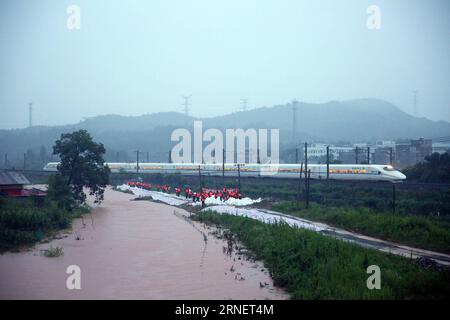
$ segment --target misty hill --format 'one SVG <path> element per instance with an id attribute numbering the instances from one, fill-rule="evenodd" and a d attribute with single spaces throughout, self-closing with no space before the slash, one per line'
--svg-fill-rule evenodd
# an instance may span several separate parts
<path id="1" fill-rule="evenodd" d="M 73 127 L 90 130 L 91 129 L 97 131 L 144 131 L 162 126 L 173 126 L 177 127 L 184 126 L 193 122 L 193 118 L 177 112 L 159 112 L 161 113 L 148 114 L 139 116 L 104 115 L 91 118 L 88 118 Z"/>
<path id="2" fill-rule="evenodd" d="M 382 100 L 372 99 L 361 99 L 339 102 L 331 102 L 320 104 L 296 103 L 297 129 L 298 136 L 302 138 L 306 134 L 316 139 L 328 142 L 343 141 L 360 141 L 382 139 L 394 139 L 425 137 L 431 138 L 450 135 L 450 123 L 442 121 L 438 122 L 412 116 L 402 111 L 392 104 Z M 280 105 L 269 108 L 261 108 L 218 117 L 207 120 L 208 126 L 219 127 L 223 124 L 233 124 L 238 127 L 266 126 L 270 128 L 278 128 L 292 135 L 293 121 L 293 103 L 285 105 Z"/>
<path id="3" fill-rule="evenodd" d="M 24 129 L 0 130 L 0 156 L 7 152 L 10 158 L 22 159 L 23 153 L 29 149 L 36 153 L 49 153 L 54 142 L 63 132 L 69 132 L 82 128 L 88 130 L 95 139 L 104 143 L 108 151 L 108 159 L 115 160 L 119 151 L 120 161 L 125 161 L 136 150 L 149 151 L 151 161 L 165 161 L 172 146 L 170 135 L 173 130 L 180 127 L 191 129 L 195 118 L 174 112 L 163 112 L 132 117 L 115 115 L 106 115 L 86 119 L 77 124 L 51 127 L 38 126 Z M 405 113 L 391 103 L 375 99 L 361 99 L 340 102 L 334 101 L 322 104 L 296 103 L 297 126 L 295 142 L 308 141 L 334 142 L 343 141 L 355 142 L 360 141 L 373 141 L 378 139 L 431 138 L 450 135 L 450 123 L 442 121 L 433 121 L 423 118 L 418 118 Z M 293 145 L 293 103 L 261 108 L 215 117 L 202 119 L 204 128 L 280 128 L 281 145 Z"/>

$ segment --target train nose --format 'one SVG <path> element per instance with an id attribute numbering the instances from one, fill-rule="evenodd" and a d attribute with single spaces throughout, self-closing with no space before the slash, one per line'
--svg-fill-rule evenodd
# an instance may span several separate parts
<path id="1" fill-rule="evenodd" d="M 406 180 L 406 175 L 404 175 L 404 174 L 400 172 L 396 172 L 396 175 L 395 175 L 398 180 Z"/>

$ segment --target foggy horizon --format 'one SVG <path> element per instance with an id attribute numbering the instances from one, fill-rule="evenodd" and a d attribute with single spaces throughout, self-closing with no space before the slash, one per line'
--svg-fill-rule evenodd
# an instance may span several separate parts
<path id="1" fill-rule="evenodd" d="M 136 1 L 126 6 L 117 1 L 30 2 L 19 0 L 0 3 L 0 37 L 2 44 L 0 55 L 0 129 L 28 127 L 28 103 L 33 102 L 33 125 L 61 125 L 77 123 L 85 118 L 109 114 L 132 116 L 168 111 L 183 112 L 183 95 L 191 95 L 190 115 L 203 118 L 227 114 L 241 110 L 241 99 L 248 99 L 248 109 L 284 104 L 296 99 L 307 104 L 370 98 L 380 99 L 392 103 L 406 113 L 434 120 L 450 121 L 450 22 L 447 18 L 450 11 L 450 4 L 446 0 L 420 1 L 349 1 L 342 3 L 326 0 L 311 3 L 285 0 L 274 5 L 266 1 L 223 1 L 212 3 L 205 0 L 179 1 Z M 379 6 L 381 14 L 381 29 L 374 30 L 367 27 L 367 7 L 373 4 Z M 80 29 L 70 30 L 66 25 L 69 14 L 66 10 L 71 3 L 80 7 Z M 417 114 L 414 114 L 413 93 L 417 89 Z"/>

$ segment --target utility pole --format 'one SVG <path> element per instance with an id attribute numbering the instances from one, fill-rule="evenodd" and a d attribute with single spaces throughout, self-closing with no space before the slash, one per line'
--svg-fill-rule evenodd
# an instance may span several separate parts
<path id="1" fill-rule="evenodd" d="M 296 148 L 295 151 L 295 163 L 297 164 L 299 159 L 298 158 L 298 148 Z"/>
<path id="2" fill-rule="evenodd" d="M 172 163 L 171 151 L 168 152 L 169 157 L 169 161 L 168 159 L 169 163 Z"/>
<path id="3" fill-rule="evenodd" d="M 304 154 L 305 170 L 305 189 L 307 189 L 307 184 L 308 182 L 307 183 L 308 178 L 307 180 L 308 164 L 308 157 L 307 146 L 307 142 L 305 142 L 304 150 Z"/>
<path id="4" fill-rule="evenodd" d="M 241 181 L 240 168 L 240 164 L 237 164 L 238 170 L 238 189 L 240 192 L 241 188 Z"/>
<path id="5" fill-rule="evenodd" d="M 355 147 L 355 163 L 358 164 L 358 154 L 359 150 L 358 147 Z"/>
<path id="6" fill-rule="evenodd" d="M 32 108 L 33 103 L 31 102 L 28 103 L 29 107 L 29 126 L 31 129 L 32 125 L 32 116 L 33 106 Z"/>
<path id="7" fill-rule="evenodd" d="M 300 196 L 301 187 L 301 183 L 303 167 L 303 162 L 301 162 L 301 165 L 299 173 L 298 189 L 297 192 L 297 209 L 299 208 Z"/>
<path id="8" fill-rule="evenodd" d="M 390 165 L 393 166 L 393 149 L 391 146 L 389 152 L 390 161 Z"/>
<path id="9" fill-rule="evenodd" d="M 370 147 L 367 147 L 367 164 L 370 164 Z"/>
<path id="10" fill-rule="evenodd" d="M 6 152 L 4 155 L 4 168 L 7 169 L 8 163 L 8 155 Z"/>
<path id="11" fill-rule="evenodd" d="M 148 150 L 146 155 L 148 156 L 146 157 L 147 159 L 146 158 L 148 164 L 150 162 L 149 159 L 149 153 Z"/>
<path id="12" fill-rule="evenodd" d="M 139 175 L 139 155 L 140 153 L 138 149 L 136 152 L 136 174 Z"/>
<path id="13" fill-rule="evenodd" d="M 397 213 L 396 212 L 396 187 L 395 183 L 392 183 L 393 188 L 392 191 L 393 191 L 392 196 L 393 197 L 392 200 L 392 206 L 393 214 Z"/>
<path id="14" fill-rule="evenodd" d="M 23 168 L 25 171 L 26 167 L 26 153 L 24 153 L 23 156 Z"/>
<path id="15" fill-rule="evenodd" d="M 327 165 L 327 181 L 329 178 L 329 167 L 330 163 L 329 158 L 329 146 L 327 146 L 326 149 Z"/>
<path id="16" fill-rule="evenodd" d="M 293 100 L 292 103 L 293 118 L 292 129 L 292 139 L 294 142 L 296 138 L 297 122 L 297 101 L 295 100 Z"/>
<path id="17" fill-rule="evenodd" d="M 224 175 L 225 171 L 225 150 L 223 147 L 222 152 L 223 157 L 222 162 L 222 176 L 223 184 L 225 184 L 225 173 Z"/>
<path id="18" fill-rule="evenodd" d="M 198 166 L 199 180 L 199 189 L 201 193 L 202 191 L 202 182 L 201 169 L 201 165 Z"/>
<path id="19" fill-rule="evenodd" d="M 260 150 L 258 147 L 257 152 L 257 163 L 260 164 L 261 163 L 260 158 Z"/>
<path id="20" fill-rule="evenodd" d="M 306 208 L 309 208 L 309 203 L 310 187 L 310 176 L 311 172 L 310 168 L 307 172 L 307 176 L 306 183 L 307 186 L 306 191 Z"/>

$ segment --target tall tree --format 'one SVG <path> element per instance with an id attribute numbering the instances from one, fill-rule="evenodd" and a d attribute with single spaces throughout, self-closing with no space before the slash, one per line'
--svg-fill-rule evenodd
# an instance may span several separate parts
<path id="1" fill-rule="evenodd" d="M 59 173 L 67 179 L 67 184 L 71 189 L 75 199 L 81 203 L 86 203 L 86 195 L 83 191 L 83 188 L 88 188 L 90 195 L 95 196 L 95 203 L 100 203 L 104 198 L 104 190 L 109 181 L 109 177 L 110 169 L 105 164 L 103 156 L 106 153 L 103 144 L 94 142 L 89 133 L 85 130 L 81 130 L 70 133 L 62 134 L 60 139 L 56 141 L 53 147 L 53 154 L 58 155 L 60 159 L 60 163 L 58 166 Z"/>
<path id="2" fill-rule="evenodd" d="M 413 166 L 405 168 L 402 172 L 407 176 L 408 180 L 414 181 L 425 182 L 448 183 L 450 182 L 450 154 L 447 152 L 442 154 L 436 153 L 430 155 L 425 157 L 424 161 Z"/>

